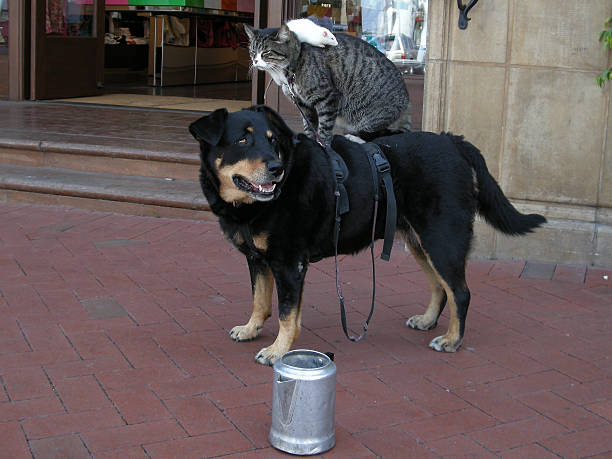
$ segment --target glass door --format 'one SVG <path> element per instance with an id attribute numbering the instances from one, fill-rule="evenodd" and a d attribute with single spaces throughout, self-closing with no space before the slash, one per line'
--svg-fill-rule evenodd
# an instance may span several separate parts
<path id="1" fill-rule="evenodd" d="M 31 93 L 33 99 L 67 98 L 94 95 L 99 93 L 103 83 L 104 59 L 104 0 L 32 0 L 32 80 Z"/>
<path id="2" fill-rule="evenodd" d="M 9 54 L 8 49 L 9 41 L 9 28 L 8 5 L 8 0 L 0 0 L 0 99 L 8 98 L 9 93 L 8 89 L 9 75 Z"/>

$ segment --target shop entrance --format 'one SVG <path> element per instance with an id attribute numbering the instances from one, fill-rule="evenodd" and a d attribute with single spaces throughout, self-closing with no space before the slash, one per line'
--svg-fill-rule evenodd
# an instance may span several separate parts
<path id="1" fill-rule="evenodd" d="M 104 0 L 67 0 L 47 0 L 32 2 L 32 24 L 33 30 L 32 51 L 31 95 L 32 99 L 49 99 L 98 94 L 102 85 L 103 75 Z"/>
<path id="2" fill-rule="evenodd" d="M 64 102 L 191 110 L 213 110 L 221 106 L 237 109 L 250 105 L 252 88 L 249 72 L 248 40 L 243 30 L 243 23 L 253 24 L 256 0 L 36 0 L 36 69 L 33 75 L 33 99 L 58 99 Z M 71 63 L 49 62 L 57 54 L 49 53 L 55 46 L 60 50 L 59 55 Z M 54 73 L 59 68 L 71 69 L 73 78 L 69 79 Z M 95 41 L 88 51 L 77 47 Z"/>

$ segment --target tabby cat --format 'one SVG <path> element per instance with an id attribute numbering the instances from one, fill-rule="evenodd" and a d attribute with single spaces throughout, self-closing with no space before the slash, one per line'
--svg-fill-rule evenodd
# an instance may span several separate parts
<path id="1" fill-rule="evenodd" d="M 358 38 L 345 34 L 336 34 L 337 46 L 320 48 L 298 41 L 297 37 L 284 23 L 280 28 L 259 30 L 244 26 L 250 41 L 249 49 L 253 67 L 268 72 L 289 98 L 294 93 L 298 103 L 326 146 L 331 143 L 333 129 L 336 124 L 349 133 L 368 140 L 387 130 L 410 130 L 410 107 L 408 93 L 402 77 L 395 65 L 373 46 Z M 315 137 L 309 124 L 304 122 L 304 131 L 311 137 Z"/>

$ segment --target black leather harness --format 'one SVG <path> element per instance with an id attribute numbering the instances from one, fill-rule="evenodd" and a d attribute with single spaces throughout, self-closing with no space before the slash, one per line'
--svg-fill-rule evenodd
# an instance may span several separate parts
<path id="1" fill-rule="evenodd" d="M 374 245 L 379 202 L 380 198 L 380 183 L 384 185 L 386 208 L 386 216 L 383 249 L 381 255 L 382 260 L 389 261 L 393 243 L 397 218 L 397 210 L 390 165 L 384 154 L 378 145 L 374 143 L 367 143 L 362 145 L 366 150 L 372 176 L 374 203 L 372 233 L 370 245 L 370 250 L 372 262 L 372 298 L 370 312 L 362 328 L 362 333 L 357 337 L 351 336 L 347 328 L 344 298 L 342 293 L 338 260 L 338 247 L 341 223 L 341 217 L 350 210 L 348 194 L 344 184 L 349 174 L 348 168 L 342 157 L 329 146 L 324 144 L 317 131 L 305 115 L 297 100 L 292 87 L 295 76 L 291 75 L 287 86 L 293 102 L 303 118 L 313 132 L 318 143 L 327 153 L 334 173 L 335 217 L 333 238 L 334 248 L 336 288 L 340 306 L 342 328 L 346 336 L 350 341 L 357 342 L 365 337 L 374 311 L 376 284 L 374 253 Z"/>

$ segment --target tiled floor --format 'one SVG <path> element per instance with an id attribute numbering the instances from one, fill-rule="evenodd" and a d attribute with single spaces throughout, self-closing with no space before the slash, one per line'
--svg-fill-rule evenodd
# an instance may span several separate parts
<path id="1" fill-rule="evenodd" d="M 105 76 L 105 86 L 103 92 L 105 94 L 137 94 L 167 96 L 174 96 L 196 98 L 210 98 L 217 99 L 222 98 L 230 100 L 250 100 L 252 84 L 251 81 L 221 83 L 214 83 L 194 85 L 164 86 L 150 86 L 146 72 L 132 72 L 110 71 L 107 69 Z"/>
<path id="2" fill-rule="evenodd" d="M 259 340 L 237 344 L 228 338 L 228 329 L 247 320 L 251 306 L 248 272 L 244 258 L 229 246 L 214 223 L 126 216 L 53 207 L 0 203 L 0 457 L 113 457 L 281 457 L 266 440 L 271 422 L 272 369 L 253 363 L 255 352 L 272 342 L 278 327 L 276 319 L 269 320 Z M 405 318 L 423 310 L 428 297 L 426 280 L 410 256 L 396 245 L 390 263 L 378 261 L 378 303 L 369 334 L 363 342 L 352 344 L 342 337 L 334 289 L 333 266 L 328 260 L 310 266 L 305 292 L 302 335 L 294 346 L 334 352 L 338 371 L 336 414 L 337 445 L 325 457 L 359 458 L 366 457 L 466 457 L 541 458 L 608 457 L 612 456 L 612 287 L 604 269 L 507 261 L 471 261 L 467 272 L 473 299 L 463 348 L 457 354 L 442 354 L 429 350 L 426 344 L 441 331 L 418 332 L 404 327 Z M 370 270 L 367 255 L 341 260 L 350 325 L 356 330 L 368 307 Z M 444 315 L 439 328 L 448 324 Z"/>

